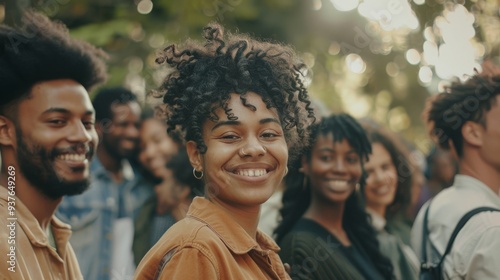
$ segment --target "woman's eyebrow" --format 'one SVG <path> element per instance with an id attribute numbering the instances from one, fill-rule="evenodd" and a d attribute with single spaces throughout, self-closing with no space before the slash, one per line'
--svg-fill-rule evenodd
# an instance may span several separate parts
<path id="1" fill-rule="evenodd" d="M 212 131 L 221 126 L 226 126 L 224 125 L 233 126 L 241 125 L 241 122 L 237 120 L 228 120 L 226 121 L 221 121 L 214 125 L 214 127 L 210 130 Z M 258 122 L 261 124 L 271 123 L 275 123 L 280 124 L 279 120 L 278 120 L 275 118 L 264 118 L 266 119 L 262 119 Z"/>
<path id="2" fill-rule="evenodd" d="M 229 126 L 233 126 L 240 125 L 241 123 L 240 121 L 234 120 L 229 120 L 225 121 L 221 121 L 214 125 L 214 127 L 210 130 L 212 131 L 221 126 L 227 125 Z"/>
<path id="3" fill-rule="evenodd" d="M 280 120 L 278 120 L 275 118 L 264 118 L 266 119 L 262 119 L 258 122 L 261 124 L 264 124 L 273 122 L 278 124 L 281 125 L 279 121 Z"/>

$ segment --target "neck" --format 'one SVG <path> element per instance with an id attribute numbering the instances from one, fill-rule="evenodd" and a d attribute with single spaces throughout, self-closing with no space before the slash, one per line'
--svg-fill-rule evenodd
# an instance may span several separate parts
<path id="1" fill-rule="evenodd" d="M 317 222 L 323 226 L 331 231 L 343 231 L 343 217 L 345 202 L 341 203 L 335 203 L 324 201 L 314 198 L 314 194 L 311 200 L 311 204 L 305 213 L 304 217 L 311 219 Z"/>
<path id="2" fill-rule="evenodd" d="M 101 163 L 107 171 L 114 175 L 114 177 L 120 176 L 122 165 L 121 159 L 115 157 L 110 154 L 103 145 L 98 145 L 98 147 L 96 151 L 96 155 Z"/>
<path id="3" fill-rule="evenodd" d="M 241 205 L 235 206 L 224 203 L 216 199 L 208 198 L 211 202 L 217 205 L 223 209 L 227 214 L 234 218 L 235 221 L 242 226 L 245 231 L 256 241 L 256 236 L 257 230 L 260 214 L 260 205 L 254 206 L 242 207 Z"/>
<path id="4" fill-rule="evenodd" d="M 385 218 L 386 210 L 386 206 L 380 205 L 375 205 L 369 204 L 367 203 L 366 207 L 373 212 L 384 218 Z"/>
<path id="5" fill-rule="evenodd" d="M 14 188 L 15 195 L 28 209 L 37 220 L 43 230 L 46 231 L 57 207 L 62 200 L 62 197 L 54 200 L 44 195 L 34 186 L 27 181 L 24 177 L 19 168 L 15 167 L 15 175 L 10 176 L 7 170 L 7 166 L 2 166 L 0 184 L 4 187 L 8 188 L 8 177 L 15 177 L 15 190 Z"/>
<path id="6" fill-rule="evenodd" d="M 499 181 L 500 183 L 500 174 L 499 170 L 488 164 L 483 161 L 477 160 L 468 160 L 462 159 L 460 162 L 460 168 L 461 174 L 470 176 L 480 181 L 490 188 L 495 194 L 499 194 L 500 188 Z"/>

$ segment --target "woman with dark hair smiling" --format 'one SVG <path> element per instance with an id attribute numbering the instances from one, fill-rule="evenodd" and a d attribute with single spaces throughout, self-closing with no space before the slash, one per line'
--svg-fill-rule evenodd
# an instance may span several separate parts
<path id="1" fill-rule="evenodd" d="M 164 101 L 168 108 L 168 124 L 170 130 L 179 128 L 185 132 L 186 147 L 193 170 L 193 176 L 205 183 L 205 197 L 195 197 L 189 209 L 186 218 L 172 226 L 142 260 L 136 272 L 136 279 L 290 279 L 277 254 L 279 248 L 272 239 L 257 229 L 260 207 L 273 193 L 287 172 L 289 151 L 300 150 L 303 143 L 299 138 L 306 138 L 305 122 L 314 120 L 313 111 L 310 107 L 306 91 L 302 83 L 301 71 L 304 67 L 289 47 L 257 41 L 245 36 L 230 35 L 224 36 L 222 28 L 217 25 L 210 25 L 203 30 L 207 43 L 203 45 L 189 40 L 182 48 L 175 45 L 168 46 L 156 62 L 167 63 L 176 70 L 167 76 L 161 89 L 165 92 Z"/>
<path id="2" fill-rule="evenodd" d="M 282 261 L 291 264 L 292 279 L 392 279 L 392 264 L 381 254 L 374 230 L 369 223 L 368 216 L 359 201 L 356 188 L 365 184 L 363 163 L 371 152 L 371 146 L 364 130 L 350 115 L 340 114 L 323 118 L 320 123 L 311 126 L 311 138 L 314 142 L 303 156 L 298 169 L 292 169 L 286 179 L 286 188 L 283 198 L 282 221 L 276 230 L 278 244 L 281 248 L 280 255 Z"/>
<path id="3" fill-rule="evenodd" d="M 366 185 L 362 190 L 366 204 L 366 209 L 371 217 L 371 222 L 376 231 L 382 253 L 390 259 L 393 265 L 396 278 L 405 280 L 418 279 L 419 269 L 419 260 L 409 246 L 404 244 L 402 234 L 409 240 L 411 224 L 407 224 L 404 214 L 410 204 L 412 181 L 412 168 L 408 159 L 408 153 L 405 148 L 394 135 L 382 128 L 368 127 L 367 133 L 372 145 L 372 153 L 365 165 L 367 174 Z"/>

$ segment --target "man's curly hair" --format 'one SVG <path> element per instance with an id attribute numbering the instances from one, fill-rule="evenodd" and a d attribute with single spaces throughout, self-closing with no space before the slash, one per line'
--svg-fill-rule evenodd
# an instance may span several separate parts
<path id="1" fill-rule="evenodd" d="M 106 77 L 105 53 L 86 42 L 71 38 L 67 29 L 63 24 L 50 21 L 45 15 L 32 11 L 26 11 L 23 15 L 20 26 L 13 27 L 2 24 L 0 26 L 0 87 L 2 91 L 0 103 L 0 113 L 5 114 L 6 109 L 12 109 L 14 103 L 28 96 L 33 86 L 40 82 L 59 79 L 73 79 L 89 90 L 96 85 L 105 81 Z"/>
<path id="2" fill-rule="evenodd" d="M 445 89 L 445 91 L 435 96 L 430 102 L 426 116 L 431 136 L 442 149 L 449 150 L 453 144 L 453 147 L 459 157 L 463 157 L 463 141 L 462 128 L 465 123 L 469 121 L 475 122 L 484 126 L 497 124 L 486 124 L 485 115 L 492 107 L 496 102 L 496 96 L 500 94 L 500 75 L 491 75 L 487 74 L 478 74 L 472 77 L 464 83 L 456 82 Z"/>
<path id="3" fill-rule="evenodd" d="M 285 132 L 285 136 L 292 153 L 301 149 L 308 141 L 298 141 L 306 138 L 306 126 L 314 121 L 314 116 L 303 80 L 306 67 L 297 57 L 291 47 L 256 40 L 244 35 L 224 35 L 222 27 L 216 24 L 209 24 L 204 30 L 205 44 L 189 40 L 182 46 L 171 45 L 165 48 L 156 60 L 158 64 L 166 63 L 174 69 L 165 79 L 160 89 L 160 94 L 164 94 L 163 101 L 167 106 L 169 131 L 180 128 L 185 134 L 185 141 L 195 141 L 200 152 L 205 153 L 207 148 L 202 138 L 202 125 L 207 120 L 218 121 L 215 110 L 222 108 L 230 120 L 238 119 L 228 106 L 231 92 L 239 94 L 242 104 L 255 111 L 255 106 L 247 103 L 245 96 L 248 92 L 254 92 L 261 96 L 267 107 L 276 109 Z"/>

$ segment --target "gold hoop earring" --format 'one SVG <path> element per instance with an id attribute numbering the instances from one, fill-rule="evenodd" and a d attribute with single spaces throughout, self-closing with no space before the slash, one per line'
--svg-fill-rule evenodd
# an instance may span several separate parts
<path id="1" fill-rule="evenodd" d="M 201 180 L 202 179 L 204 174 L 203 171 L 199 171 L 200 174 L 198 176 L 197 173 L 198 171 L 194 168 L 193 167 L 193 172 L 192 172 L 194 177 L 199 180 Z"/>

